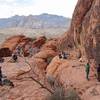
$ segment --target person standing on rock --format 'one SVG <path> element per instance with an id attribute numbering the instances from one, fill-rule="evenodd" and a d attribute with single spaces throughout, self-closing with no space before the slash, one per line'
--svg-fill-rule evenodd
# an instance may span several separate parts
<path id="1" fill-rule="evenodd" d="M 13 53 L 12 56 L 12 60 L 15 62 L 17 62 L 18 58 L 16 53 Z"/>
<path id="2" fill-rule="evenodd" d="M 85 66 L 86 75 L 86 79 L 89 80 L 89 76 L 90 70 L 90 66 L 89 61 Z"/>
<path id="3" fill-rule="evenodd" d="M 97 68 L 97 78 L 100 83 L 100 63 L 99 66 Z"/>
<path id="4" fill-rule="evenodd" d="M 0 65 L 0 86 L 2 86 L 2 79 L 3 77 L 1 67 Z"/>
<path id="5" fill-rule="evenodd" d="M 16 48 L 17 57 L 18 56 L 23 56 L 23 50 L 21 45 L 19 44 Z"/>

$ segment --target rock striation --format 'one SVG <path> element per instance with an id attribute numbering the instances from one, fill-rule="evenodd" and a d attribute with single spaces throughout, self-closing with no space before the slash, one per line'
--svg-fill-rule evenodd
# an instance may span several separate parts
<path id="1" fill-rule="evenodd" d="M 66 48 L 71 47 L 71 48 L 75 47 L 76 48 L 81 48 L 79 49 L 83 48 L 86 55 L 88 59 L 94 59 L 98 65 L 99 61 L 100 63 L 100 0 L 79 0 L 74 11 L 71 24 L 69 31 L 64 34 L 59 41 L 59 42 L 62 46 L 62 47 Z"/>

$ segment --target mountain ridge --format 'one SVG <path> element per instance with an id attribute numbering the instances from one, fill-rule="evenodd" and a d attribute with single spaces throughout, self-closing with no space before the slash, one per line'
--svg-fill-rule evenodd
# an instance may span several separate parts
<path id="1" fill-rule="evenodd" d="M 61 16 L 51 14 L 43 13 L 44 14 L 36 15 L 30 15 L 26 16 L 22 15 L 22 16 L 17 15 L 7 18 L 1 18 L 0 21 L 0 28 L 7 28 L 16 27 L 20 27 L 29 28 L 36 29 L 40 28 L 38 29 L 45 28 L 58 28 L 65 27 L 69 27 L 70 23 L 70 18 L 68 18 Z"/>

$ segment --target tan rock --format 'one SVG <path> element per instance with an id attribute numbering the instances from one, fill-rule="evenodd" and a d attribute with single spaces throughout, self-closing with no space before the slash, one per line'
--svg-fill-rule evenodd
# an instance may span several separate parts
<path id="1" fill-rule="evenodd" d="M 35 58 L 39 58 L 46 59 L 47 58 L 56 56 L 57 54 L 55 51 L 51 50 L 43 50 L 41 51 L 35 55 L 34 56 Z"/>
<path id="2" fill-rule="evenodd" d="M 6 63 L 6 62 L 2 64 L 2 68 L 4 75 L 5 75 L 9 78 L 16 78 L 16 77 L 21 75 L 22 74 L 29 72 L 31 70 L 30 66 L 26 65 L 28 64 L 24 62 L 22 63 L 23 62 L 17 63 Z"/>

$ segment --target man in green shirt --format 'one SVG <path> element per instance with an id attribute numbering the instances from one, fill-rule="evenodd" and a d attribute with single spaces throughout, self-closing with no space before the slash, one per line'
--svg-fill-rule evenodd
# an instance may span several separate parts
<path id="1" fill-rule="evenodd" d="M 89 78 L 90 66 L 89 61 L 85 66 L 86 75 L 86 79 L 89 80 Z"/>

